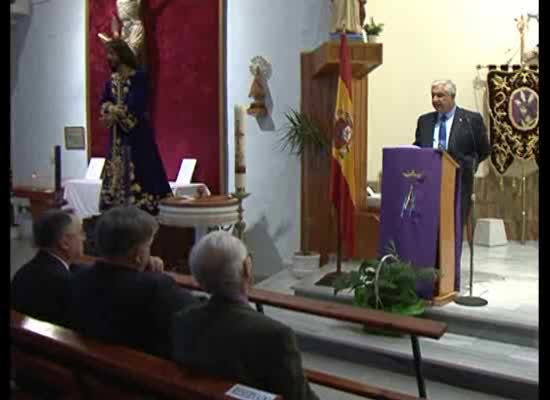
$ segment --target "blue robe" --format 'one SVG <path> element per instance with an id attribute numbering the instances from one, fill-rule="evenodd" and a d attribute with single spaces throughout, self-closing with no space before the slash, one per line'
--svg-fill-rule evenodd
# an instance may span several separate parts
<path id="1" fill-rule="evenodd" d="M 115 74 L 106 84 L 101 100 L 101 113 L 105 118 L 110 116 L 109 107 L 113 105 L 122 105 L 126 107 L 126 112 L 122 115 L 117 117 L 110 127 L 109 149 L 105 164 L 103 181 L 100 197 L 100 210 L 104 211 L 115 206 L 127 204 L 134 205 L 154 215 L 158 214 L 158 201 L 172 194 L 153 134 L 147 109 L 148 102 L 147 98 L 148 84 L 146 73 L 139 70 L 120 84 Z"/>

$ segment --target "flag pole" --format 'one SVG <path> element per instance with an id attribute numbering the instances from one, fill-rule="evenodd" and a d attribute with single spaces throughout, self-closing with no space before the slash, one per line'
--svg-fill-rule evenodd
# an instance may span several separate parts
<path id="1" fill-rule="evenodd" d="M 338 214 L 338 212 L 336 217 L 337 223 L 337 244 L 336 273 L 337 275 L 341 274 L 341 269 L 342 249 L 342 245 L 341 226 L 341 222 Z"/>

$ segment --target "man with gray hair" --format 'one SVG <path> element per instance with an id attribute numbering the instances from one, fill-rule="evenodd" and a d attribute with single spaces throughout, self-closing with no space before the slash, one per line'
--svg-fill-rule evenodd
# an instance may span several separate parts
<path id="1" fill-rule="evenodd" d="M 470 111 L 459 107 L 455 104 L 456 86 L 451 80 L 437 80 L 432 83 L 431 90 L 432 105 L 436 111 L 421 115 L 418 119 L 414 144 L 421 147 L 432 147 L 447 151 L 460 166 L 461 186 L 461 225 L 464 226 L 472 204 L 471 200 L 474 175 L 479 164 L 489 156 L 490 147 L 485 125 L 481 115 L 477 112 Z"/>
<path id="2" fill-rule="evenodd" d="M 33 224 L 33 233 L 34 243 L 38 250 L 35 256 L 17 271 L 11 283 L 11 307 L 18 311 L 33 317 L 60 325 L 68 325 L 67 314 L 68 310 L 71 280 L 76 269 L 81 267 L 74 264 L 83 256 L 83 243 L 85 238 L 80 219 L 70 211 L 51 209 L 44 212 Z"/>
<path id="3" fill-rule="evenodd" d="M 281 395 L 284 399 L 293 400 L 319 399 L 310 387 L 303 372 L 300 353 L 297 347 L 295 335 L 290 328 L 252 309 L 248 302 L 247 295 L 252 282 L 252 261 L 243 242 L 226 232 L 216 231 L 205 236 L 193 247 L 189 259 L 192 274 L 202 288 L 212 295 L 207 304 L 182 310 L 175 315 L 173 329 L 173 358 L 182 365 L 214 375 L 236 380 L 247 385 Z"/>
<path id="4" fill-rule="evenodd" d="M 153 216 L 134 206 L 117 206 L 102 214 L 96 226 L 96 242 L 101 257 L 92 268 L 75 274 L 72 289 L 71 319 L 75 330 L 92 337 L 128 346 L 160 357 L 169 358 L 171 342 L 170 330 L 172 317 L 175 312 L 195 301 L 191 293 L 179 287 L 172 277 L 162 273 L 163 261 L 150 255 L 150 249 L 159 225 Z"/>

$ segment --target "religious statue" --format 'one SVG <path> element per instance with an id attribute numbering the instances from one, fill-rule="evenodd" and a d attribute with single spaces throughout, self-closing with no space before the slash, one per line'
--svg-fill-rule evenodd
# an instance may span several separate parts
<path id="1" fill-rule="evenodd" d="M 110 143 L 104 167 L 104 175 L 100 195 L 100 210 L 103 211 L 116 206 L 127 204 L 134 205 L 154 215 L 158 214 L 158 203 L 164 198 L 173 195 L 171 190 L 155 139 L 148 112 L 148 85 L 147 72 L 139 68 L 134 54 L 127 43 L 118 37 L 106 42 L 107 59 L 112 71 L 111 79 L 106 82 L 101 99 L 101 120 L 110 132 Z"/>
<path id="2" fill-rule="evenodd" d="M 116 0 L 116 6 L 118 18 L 114 16 L 112 22 L 112 30 L 113 38 L 120 38 L 126 42 L 138 60 L 138 63 L 142 64 L 144 60 L 145 36 L 145 31 L 144 24 L 141 18 L 140 12 L 141 0 Z M 97 34 L 105 43 L 113 39 L 103 33 Z M 119 26 L 119 19 L 123 26 Z"/>
<path id="3" fill-rule="evenodd" d="M 268 112 L 265 101 L 266 93 L 267 95 L 266 83 L 271 75 L 271 64 L 264 58 L 260 56 L 256 56 L 251 59 L 251 63 L 249 69 L 254 78 L 249 93 L 249 98 L 254 99 L 247 111 L 249 115 L 263 116 Z"/>
<path id="4" fill-rule="evenodd" d="M 527 32 L 529 28 L 529 20 L 533 18 L 539 21 L 538 14 L 527 14 L 527 17 L 522 15 L 515 19 L 517 28 L 519 32 L 520 36 L 520 61 L 522 65 L 538 65 L 539 51 L 538 46 L 528 51 L 525 51 L 525 37 Z"/>
<path id="5" fill-rule="evenodd" d="M 367 0 L 331 0 L 332 6 L 332 15 L 330 33 L 339 32 L 353 33 L 362 34 L 362 27 L 365 17 L 365 5 Z"/>

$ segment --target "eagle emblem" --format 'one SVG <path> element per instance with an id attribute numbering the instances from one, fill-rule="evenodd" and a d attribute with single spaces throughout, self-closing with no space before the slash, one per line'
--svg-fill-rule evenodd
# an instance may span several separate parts
<path id="1" fill-rule="evenodd" d="M 353 122 L 350 113 L 346 112 L 342 110 L 338 110 L 336 117 L 336 122 L 334 128 L 334 146 L 336 149 L 340 158 L 343 160 L 351 148 L 353 135 Z"/>

